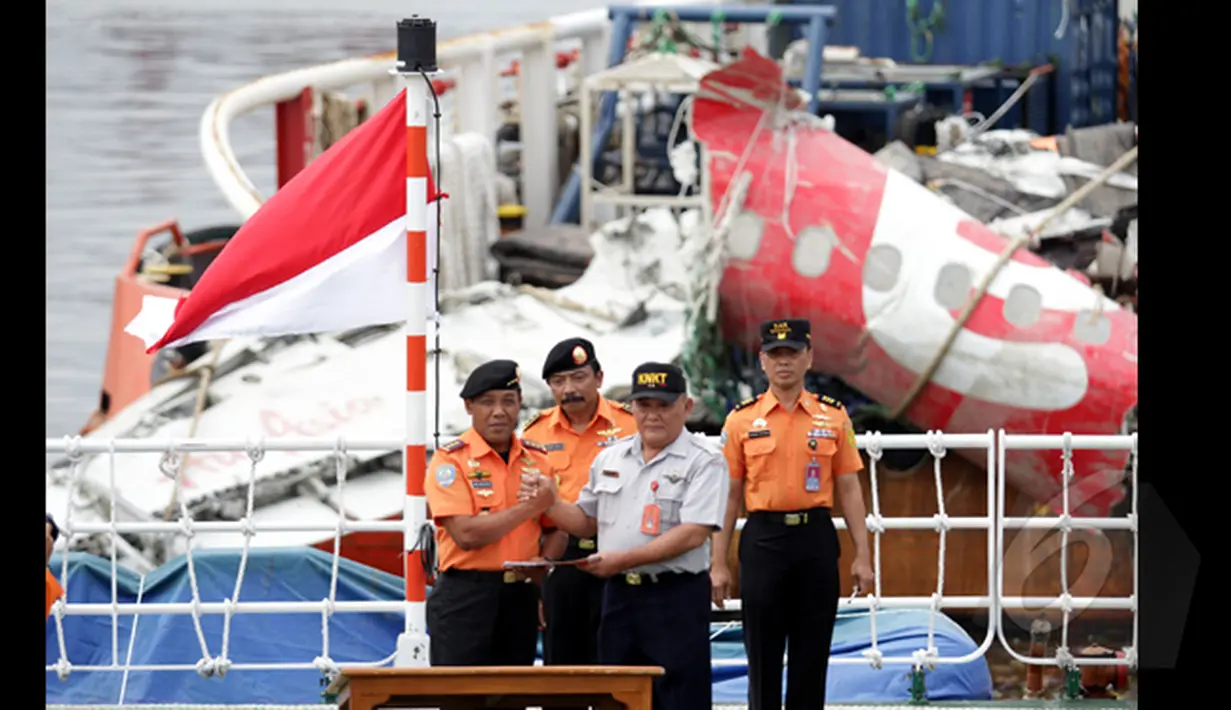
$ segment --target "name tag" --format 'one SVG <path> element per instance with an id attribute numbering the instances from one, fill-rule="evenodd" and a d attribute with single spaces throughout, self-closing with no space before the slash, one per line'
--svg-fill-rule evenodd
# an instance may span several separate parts
<path id="1" fill-rule="evenodd" d="M 748 437 L 750 439 L 761 438 L 770 436 L 771 432 L 768 430 L 756 430 L 749 432 Z"/>
<path id="2" fill-rule="evenodd" d="M 560 451 L 564 449 L 564 444 L 559 442 L 554 443 L 550 443 L 545 445 L 545 449 L 550 452 L 551 451 Z"/>

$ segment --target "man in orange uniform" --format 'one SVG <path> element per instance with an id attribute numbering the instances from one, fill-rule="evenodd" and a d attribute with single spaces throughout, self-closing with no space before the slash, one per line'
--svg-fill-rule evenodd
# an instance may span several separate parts
<path id="1" fill-rule="evenodd" d="M 520 440 L 514 433 L 522 401 L 518 366 L 510 360 L 493 360 L 477 367 L 460 392 L 473 425 L 457 439 L 439 447 L 431 457 L 425 483 L 427 502 L 437 527 L 438 575 L 426 603 L 431 665 L 534 665 L 538 638 L 538 585 L 525 573 L 501 569 L 506 561 L 528 561 L 540 556 L 542 540 L 541 518 L 552 501 L 550 493 L 519 503 L 518 496 L 521 477 L 552 473 L 543 448 Z"/>
<path id="2" fill-rule="evenodd" d="M 588 482 L 591 463 L 604 447 L 636 433 L 636 423 L 629 405 L 606 399 L 600 394 L 603 373 L 591 342 L 581 338 L 569 338 L 555 345 L 545 358 L 542 374 L 558 405 L 533 415 L 523 426 L 523 440 L 543 444 L 558 478 L 558 497 L 565 502 L 576 502 L 580 490 Z M 576 567 L 559 567 L 550 572 L 543 586 L 543 603 L 547 625 L 544 635 L 544 663 L 551 665 L 592 665 L 598 662 L 597 640 L 604 581 Z M 546 552 L 549 558 L 575 560 L 589 556 L 597 550 L 595 538 L 581 539 L 558 530 Z"/>
<path id="3" fill-rule="evenodd" d="M 749 674 L 749 710 L 782 709 L 783 656 L 788 655 L 786 710 L 818 710 L 824 707 L 827 669 L 840 590 L 837 564 L 840 548 L 831 516 L 835 484 L 857 555 L 851 571 L 860 590 L 872 589 L 874 582 L 865 523 L 866 509 L 857 472 L 863 468 L 851 422 L 841 402 L 803 390 L 804 378 L 814 360 L 808 320 L 786 319 L 763 323 L 760 362 L 770 382 L 769 391 L 740 404 L 728 415 L 721 438 L 732 481 L 723 529 L 715 535 L 711 566 L 713 601 L 721 608 L 732 581 L 726 556 L 741 503 L 748 511 L 739 546 L 741 616 Z"/>
<path id="4" fill-rule="evenodd" d="M 50 557 L 59 534 L 59 529 L 51 515 L 47 513 L 45 526 L 46 546 L 46 562 L 48 566 L 45 570 L 46 608 L 46 618 L 48 618 L 56 600 L 63 595 L 63 590 L 57 579 L 51 572 L 49 568 Z"/>

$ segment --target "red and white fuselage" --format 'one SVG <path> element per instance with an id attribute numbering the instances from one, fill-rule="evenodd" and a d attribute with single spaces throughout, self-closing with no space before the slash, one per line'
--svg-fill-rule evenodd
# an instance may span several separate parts
<path id="1" fill-rule="evenodd" d="M 897 406 L 941 351 L 965 305 L 1010 242 L 932 191 L 822 127 L 799 110 L 797 93 L 784 88 L 777 64 L 749 52 L 742 60 L 707 75 L 693 105 L 693 136 L 707 148 L 711 201 L 717 211 L 739 173 L 748 172 L 752 182 L 727 238 L 728 261 L 720 288 L 724 330 L 730 339 L 755 348 L 762 320 L 802 316 L 812 321 L 816 369 L 834 375 L 885 406 Z M 903 414 L 919 428 L 958 432 L 1116 434 L 1137 399 L 1137 317 L 1074 276 L 1022 248 L 999 271 L 927 383 Z M 1076 514 L 1103 515 L 1125 495 L 1121 483 L 1128 452 L 1074 451 L 1070 505 Z M 1039 501 L 1058 503 L 1062 458 L 1057 451 L 1010 451 L 1006 462 L 1010 482 Z"/>

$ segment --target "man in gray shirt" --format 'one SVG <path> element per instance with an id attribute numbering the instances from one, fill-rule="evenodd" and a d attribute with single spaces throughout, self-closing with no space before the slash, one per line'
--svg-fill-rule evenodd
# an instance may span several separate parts
<path id="1" fill-rule="evenodd" d="M 681 369 L 666 363 L 644 363 L 633 372 L 632 408 L 639 432 L 600 451 L 575 505 L 556 498 L 546 514 L 559 528 L 581 538 L 598 538 L 598 550 L 581 564 L 582 569 L 606 580 L 598 642 L 600 663 L 607 665 L 656 665 L 665 668 L 665 675 L 654 681 L 654 710 L 710 710 L 712 703 L 709 632 L 710 618 L 709 571 L 711 534 L 722 528 L 729 484 L 726 460 L 715 446 L 684 429 L 693 405 Z M 556 491 L 550 476 L 523 481 L 520 497 L 532 497 L 540 486 Z"/>

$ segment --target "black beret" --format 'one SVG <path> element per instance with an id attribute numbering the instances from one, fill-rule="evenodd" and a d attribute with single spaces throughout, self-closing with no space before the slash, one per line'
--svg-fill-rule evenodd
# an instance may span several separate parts
<path id="1" fill-rule="evenodd" d="M 762 352 L 778 347 L 787 347 L 800 350 L 811 346 L 810 323 L 807 319 L 781 319 L 777 320 L 765 321 L 761 326 L 761 334 Z"/>
<path id="2" fill-rule="evenodd" d="M 491 360 L 477 367 L 468 377 L 460 395 L 464 399 L 473 399 L 489 391 L 502 390 L 520 391 L 520 375 L 517 363 L 511 360 Z"/>
<path id="3" fill-rule="evenodd" d="M 545 360 L 541 377 L 545 380 L 557 373 L 576 369 L 589 365 L 597 372 L 600 368 L 597 361 L 593 344 L 584 338 L 569 338 L 558 343 L 550 350 Z"/>

